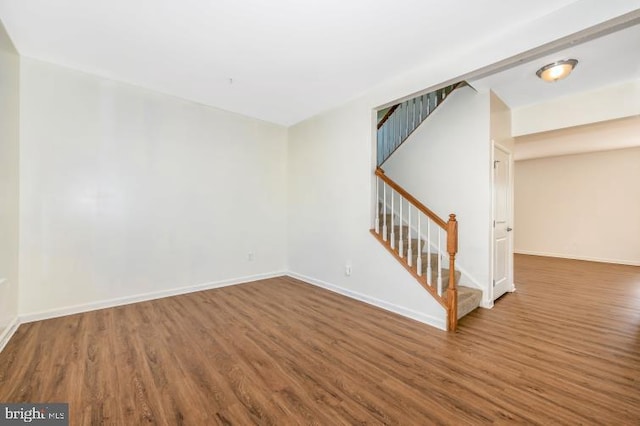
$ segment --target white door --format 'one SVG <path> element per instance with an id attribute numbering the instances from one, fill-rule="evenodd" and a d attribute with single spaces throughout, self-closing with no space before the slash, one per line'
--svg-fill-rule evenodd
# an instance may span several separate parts
<path id="1" fill-rule="evenodd" d="M 514 290 L 513 276 L 512 230 L 511 226 L 512 216 L 512 201 L 511 154 L 494 144 L 493 204 L 493 300 L 495 300 L 506 292 Z"/>

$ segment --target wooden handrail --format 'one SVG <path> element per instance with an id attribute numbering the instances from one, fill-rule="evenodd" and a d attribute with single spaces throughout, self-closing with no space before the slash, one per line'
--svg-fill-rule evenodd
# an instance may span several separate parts
<path id="1" fill-rule="evenodd" d="M 389 118 L 395 111 L 399 106 L 401 104 L 396 104 L 392 106 L 378 123 L 377 125 L 377 129 L 380 129 L 382 126 Z"/>
<path id="2" fill-rule="evenodd" d="M 385 175 L 384 171 L 380 168 L 376 168 L 375 175 L 379 177 L 386 183 L 396 191 L 405 199 L 428 217 L 440 227 L 445 230 L 447 230 L 447 223 L 432 211 L 410 194 L 403 188 Z"/>

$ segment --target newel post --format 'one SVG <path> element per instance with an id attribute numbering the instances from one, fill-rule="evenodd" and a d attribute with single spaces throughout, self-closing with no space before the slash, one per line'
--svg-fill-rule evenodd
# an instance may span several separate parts
<path id="1" fill-rule="evenodd" d="M 447 249 L 449 257 L 449 282 L 447 290 L 447 296 L 446 300 L 447 306 L 447 330 L 452 332 L 456 330 L 457 322 L 457 289 L 455 279 L 455 259 L 458 249 L 458 224 L 455 214 L 450 214 L 447 224 Z"/>

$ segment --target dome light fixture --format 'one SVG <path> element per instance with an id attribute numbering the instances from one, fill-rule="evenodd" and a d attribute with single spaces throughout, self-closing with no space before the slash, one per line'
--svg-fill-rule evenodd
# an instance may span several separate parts
<path id="1" fill-rule="evenodd" d="M 566 78 L 572 71 L 578 63 L 578 60 L 574 59 L 566 59 L 545 65 L 536 72 L 536 75 L 543 80 L 549 82 L 555 82 L 562 79 Z"/>

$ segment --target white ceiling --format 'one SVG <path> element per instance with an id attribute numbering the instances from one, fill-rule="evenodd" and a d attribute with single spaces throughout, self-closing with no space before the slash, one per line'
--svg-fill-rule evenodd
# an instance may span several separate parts
<path id="1" fill-rule="evenodd" d="M 18 51 L 23 55 L 140 86 L 279 124 L 290 125 L 335 106 L 398 74 L 452 53 L 469 51 L 474 45 L 565 7 L 576 0 L 449 0 L 269 0 L 0 0 L 0 16 Z M 580 63 L 578 71 L 588 70 L 588 63 Z"/>
<path id="2" fill-rule="evenodd" d="M 492 89 L 505 103 L 514 108 L 540 103 L 556 98 L 634 80 L 640 79 L 640 25 L 637 25 L 549 54 L 537 59 L 478 80 L 469 79 L 470 84 L 478 90 Z M 549 63 L 568 58 L 579 59 L 578 64 L 571 75 L 565 79 L 552 83 L 542 81 L 535 74 L 538 69 Z"/>

